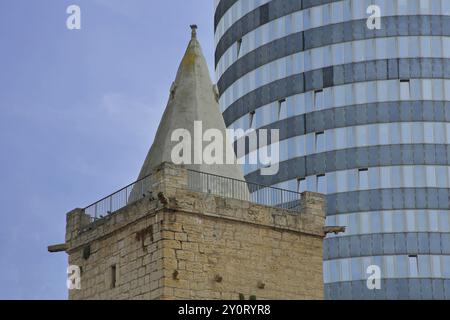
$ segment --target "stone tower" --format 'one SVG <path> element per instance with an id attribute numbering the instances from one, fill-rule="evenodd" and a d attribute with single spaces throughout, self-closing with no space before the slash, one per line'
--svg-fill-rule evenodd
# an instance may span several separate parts
<path id="1" fill-rule="evenodd" d="M 188 125 L 195 120 L 203 120 L 206 127 L 225 129 L 217 104 L 209 74 L 196 37 L 196 29 L 194 26 L 192 37 L 171 91 L 171 96 L 154 143 L 144 164 L 138 182 L 84 209 L 76 209 L 67 214 L 66 238 L 64 244 L 49 247 L 50 252 L 67 252 L 70 265 L 80 272 L 74 280 L 80 280 L 79 287 L 69 291 L 69 298 L 74 300 L 95 299 L 323 299 L 322 263 L 325 214 L 325 202 L 322 195 L 311 193 L 299 194 L 284 190 L 261 187 L 270 199 L 291 199 L 295 205 L 288 210 L 282 208 L 283 203 L 275 202 L 262 203 L 257 197 L 253 200 L 237 166 L 173 165 L 170 161 L 169 154 L 171 130 Z M 211 185 L 232 185 L 232 193 L 211 189 Z M 144 181 L 147 193 L 140 195 L 137 191 Z M 198 187 L 198 183 L 206 183 L 209 188 Z M 93 220 L 92 207 L 96 213 Z M 102 210 L 103 215 L 98 215 L 98 210 Z"/>

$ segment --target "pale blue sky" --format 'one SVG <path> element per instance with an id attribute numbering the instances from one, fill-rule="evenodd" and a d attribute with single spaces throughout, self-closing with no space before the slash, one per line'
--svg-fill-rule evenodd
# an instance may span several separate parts
<path id="1" fill-rule="evenodd" d="M 64 242 L 65 213 L 76 207 L 83 207 L 133 181 L 137 176 L 141 165 L 150 146 L 166 103 L 170 86 L 190 37 L 189 24 L 199 24 L 199 38 L 212 72 L 214 47 L 213 38 L 213 0 L 0 0 L 0 257 L 0 299 L 67 299 L 66 278 L 67 255 L 47 253 L 47 245 Z M 72 4 L 80 5 L 82 12 L 82 31 L 69 31 L 66 27 L 66 8 Z"/>

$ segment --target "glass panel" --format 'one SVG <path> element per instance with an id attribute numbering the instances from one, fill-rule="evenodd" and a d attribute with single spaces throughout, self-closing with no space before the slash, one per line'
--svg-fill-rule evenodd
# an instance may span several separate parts
<path id="1" fill-rule="evenodd" d="M 359 172 L 359 189 L 361 190 L 365 190 L 369 188 L 369 170 L 367 169 L 360 169 Z"/>
<path id="2" fill-rule="evenodd" d="M 442 277 L 441 266 L 441 260 L 439 256 L 432 256 L 432 271 L 433 269 L 432 275 L 433 277 L 438 278 Z"/>
<path id="3" fill-rule="evenodd" d="M 299 193 L 303 193 L 303 192 L 307 191 L 307 186 L 306 179 L 302 179 L 304 178 L 298 180 L 298 191 Z"/>
<path id="4" fill-rule="evenodd" d="M 416 256 L 409 256 L 409 276 L 413 278 L 416 277 L 418 277 L 419 270 L 418 269 L 418 257 Z"/>
<path id="5" fill-rule="evenodd" d="M 324 152 L 325 150 L 325 133 L 323 132 L 321 132 L 316 134 L 316 152 L 319 153 Z"/>
<path id="6" fill-rule="evenodd" d="M 323 90 L 319 90 L 315 92 L 315 98 L 314 96 L 315 106 L 315 110 L 319 110 L 323 109 L 324 103 L 324 94 Z"/>
<path id="7" fill-rule="evenodd" d="M 393 222 L 394 232 L 405 232 L 404 223 L 404 219 L 405 215 L 404 212 L 400 211 L 398 212 L 396 212 L 392 213 L 393 218 Z M 389 214 L 391 214 L 390 212 Z"/>
<path id="8" fill-rule="evenodd" d="M 408 80 L 401 80 L 400 83 L 400 99 L 403 100 L 409 100 L 410 98 L 410 81 Z"/>
<path id="9" fill-rule="evenodd" d="M 327 190 L 326 183 L 326 176 L 324 175 L 320 175 L 318 176 L 317 177 L 317 192 L 319 193 L 326 194 Z"/>

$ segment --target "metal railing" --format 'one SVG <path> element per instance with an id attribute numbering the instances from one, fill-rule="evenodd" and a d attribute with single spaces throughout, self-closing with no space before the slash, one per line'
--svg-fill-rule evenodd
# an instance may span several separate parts
<path id="1" fill-rule="evenodd" d="M 101 219 L 117 211 L 126 206 L 143 198 L 151 195 L 152 176 L 149 175 L 141 179 L 100 200 L 89 206 L 84 209 L 85 213 L 90 216 L 92 221 L 97 221 L 95 220 Z"/>
<path id="2" fill-rule="evenodd" d="M 300 212 L 300 206 L 301 194 L 293 191 L 272 187 L 221 176 L 193 170 L 188 170 L 188 189 L 195 191 L 235 199 L 248 201 L 257 204 L 275 207 L 293 211 Z"/>
<path id="3" fill-rule="evenodd" d="M 235 179 L 197 171 L 193 170 L 187 170 L 188 174 L 188 189 L 197 192 L 210 194 L 234 199 L 247 201 L 261 205 L 270 206 L 292 211 L 300 212 L 300 206 L 301 194 L 297 192 L 253 183 Z M 146 197 L 152 197 L 151 189 L 153 182 L 152 176 L 149 175 L 92 204 L 84 209 L 85 213 L 89 215 L 93 221 L 103 218 L 115 212 L 128 205 Z"/>

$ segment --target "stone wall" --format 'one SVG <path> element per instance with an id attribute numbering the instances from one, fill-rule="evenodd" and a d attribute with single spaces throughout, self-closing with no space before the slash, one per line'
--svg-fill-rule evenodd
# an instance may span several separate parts
<path id="1" fill-rule="evenodd" d="M 70 290 L 70 299 L 270 299 L 323 299 L 322 256 L 322 246 L 324 234 L 325 206 L 323 196 L 311 193 L 303 193 L 301 202 L 302 210 L 301 214 L 270 207 L 256 205 L 248 202 L 193 192 L 186 189 L 186 170 L 166 163 L 154 175 L 154 198 L 145 198 L 128 206 L 104 219 L 90 224 L 82 209 L 68 213 L 66 244 L 70 264 L 82 267 L 81 290 Z"/>

